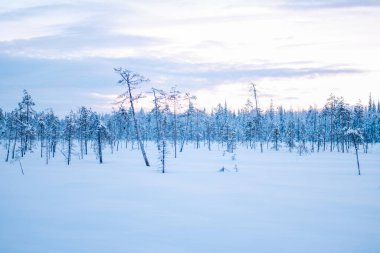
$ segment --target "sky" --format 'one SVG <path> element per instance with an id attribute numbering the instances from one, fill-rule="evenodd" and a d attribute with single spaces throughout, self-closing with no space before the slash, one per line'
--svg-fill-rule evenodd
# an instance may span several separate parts
<path id="1" fill-rule="evenodd" d="M 267 109 L 272 99 L 275 106 L 281 105 L 297 110 L 313 106 L 322 107 L 331 93 L 344 97 L 346 102 L 354 104 L 360 100 L 366 104 L 370 93 L 374 99 L 380 98 L 380 0 L 317 0 L 313 1 L 293 0 L 213 0 L 209 1 L 167 0 L 161 1 L 147 0 L 131 1 L 119 0 L 99 1 L 95 0 L 81 1 L 22 0 L 12 1 L 0 0 L 0 107 L 8 111 L 16 107 L 25 89 L 33 96 L 38 110 L 52 108 L 57 114 L 65 114 L 83 105 L 100 112 L 109 112 L 116 107 L 114 99 L 126 89 L 116 83 L 119 79 L 113 68 L 121 67 L 134 71 L 150 79 L 140 89 L 148 92 L 152 87 L 168 90 L 175 85 L 178 90 L 197 96 L 196 106 L 208 109 L 226 101 L 230 108 L 241 108 L 252 95 L 249 90 L 249 83 L 257 84 L 259 106 Z M 149 95 L 138 106 L 147 106 L 151 99 Z"/>

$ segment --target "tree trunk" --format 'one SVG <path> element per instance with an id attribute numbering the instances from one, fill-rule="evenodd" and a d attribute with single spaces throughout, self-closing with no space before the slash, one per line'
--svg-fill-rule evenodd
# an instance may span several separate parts
<path id="1" fill-rule="evenodd" d="M 20 170 L 21 168 L 22 175 L 24 175 L 24 171 L 20 160 L 19 159 Z"/>
<path id="2" fill-rule="evenodd" d="M 262 154 L 263 152 L 263 147 L 262 138 L 261 134 L 262 136 L 261 130 L 262 132 L 261 125 L 261 114 L 260 116 L 259 111 L 257 97 L 255 85 L 253 87 L 255 103 L 256 115 L 258 123 L 259 134 L 260 148 Z"/>
<path id="3" fill-rule="evenodd" d="M 71 157 L 71 147 L 72 149 L 71 137 L 69 137 L 68 144 L 68 148 L 67 161 L 67 165 L 71 164 L 70 163 Z"/>
<path id="4" fill-rule="evenodd" d="M 166 144 L 164 139 L 162 142 L 162 159 L 161 157 L 162 161 L 162 173 L 165 173 L 165 160 L 166 152 L 165 154 L 166 150 Z"/>
<path id="5" fill-rule="evenodd" d="M 17 140 L 17 132 L 16 132 L 13 145 L 12 152 L 12 159 L 16 158 L 15 157 L 15 151 Z"/>
<path id="6" fill-rule="evenodd" d="M 330 123 L 330 152 L 334 151 L 333 150 L 333 117 L 331 114 Z"/>
<path id="7" fill-rule="evenodd" d="M 7 147 L 7 155 L 5 161 L 6 162 L 8 162 L 9 158 L 10 151 L 11 139 L 11 134 L 9 134 L 8 142 Z"/>
<path id="8" fill-rule="evenodd" d="M 49 141 L 47 137 L 45 140 L 45 159 L 46 165 L 48 164 L 49 156 Z"/>
<path id="9" fill-rule="evenodd" d="M 98 131 L 97 140 L 98 144 L 98 148 L 99 162 L 101 165 L 103 162 L 102 158 L 102 154 L 101 139 L 101 133 L 99 129 Z"/>
<path id="10" fill-rule="evenodd" d="M 174 143 L 174 156 L 176 159 L 177 155 L 177 120 L 176 109 L 176 105 L 174 108 L 174 137 L 173 135 Z"/>
<path id="11" fill-rule="evenodd" d="M 358 145 L 354 140 L 355 151 L 356 155 L 357 167 L 358 171 L 358 175 L 361 175 L 360 168 L 359 160 L 358 155 Z"/>
<path id="12" fill-rule="evenodd" d="M 41 135 L 40 146 L 40 156 L 42 159 L 43 155 L 43 142 L 44 140 Z"/>
<path id="13" fill-rule="evenodd" d="M 145 150 L 144 146 L 142 142 L 139 129 L 134 107 L 133 100 L 131 92 L 131 88 L 129 82 L 127 82 L 129 93 L 129 98 L 132 111 L 132 113 L 134 124 L 136 135 L 141 150 L 146 166 L 150 166 Z"/>
<path id="14" fill-rule="evenodd" d="M 84 154 L 83 150 L 84 152 L 83 148 L 84 150 L 83 145 L 83 141 L 82 132 L 80 135 L 80 151 L 81 159 L 83 159 L 83 152 Z"/>

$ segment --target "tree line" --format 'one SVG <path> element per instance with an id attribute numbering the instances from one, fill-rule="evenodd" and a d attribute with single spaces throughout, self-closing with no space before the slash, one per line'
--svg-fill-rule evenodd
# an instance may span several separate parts
<path id="1" fill-rule="evenodd" d="M 37 150 L 47 163 L 59 152 L 64 155 L 66 163 L 70 164 L 74 155 L 82 159 L 90 152 L 94 152 L 99 163 L 104 159 L 103 151 L 107 146 L 113 153 L 124 147 L 140 148 L 146 167 L 150 165 L 145 149 L 148 142 L 154 143 L 159 154 L 162 169 L 164 173 L 167 150 L 170 146 L 175 158 L 191 144 L 197 149 L 203 146 L 211 151 L 215 143 L 227 152 L 233 153 L 238 145 L 251 149 L 258 149 L 260 153 L 268 149 L 278 150 L 283 149 L 298 153 L 330 151 L 347 152 L 351 149 L 363 149 L 364 153 L 368 152 L 370 146 L 380 141 L 380 104 L 375 102 L 370 96 L 367 104 L 363 105 L 359 102 L 354 105 L 347 104 L 342 97 L 330 95 L 322 109 L 318 109 L 311 106 L 306 110 L 299 111 L 287 110 L 280 106 L 276 108 L 271 104 L 267 110 L 262 110 L 259 106 L 255 84 L 250 84 L 252 99 L 248 99 L 244 107 L 236 111 L 230 110 L 227 104 L 220 104 L 210 112 L 194 107 L 195 97 L 189 93 L 181 92 L 175 87 L 168 91 L 153 88 L 149 91 L 153 96 L 153 110 L 136 109 L 134 103 L 145 95 L 141 91 L 141 86 L 149 81 L 142 76 L 129 70 L 120 68 L 114 70 L 120 77 L 119 84 L 125 86 L 125 92 L 118 97 L 118 108 L 110 113 L 101 114 L 83 106 L 62 118 L 57 117 L 51 109 L 38 112 L 34 109 L 35 103 L 29 93 L 24 89 L 22 98 L 15 109 L 9 112 L 0 109 L 0 138 L 6 150 L 5 157 L 6 162 L 23 157 L 29 152 Z"/>

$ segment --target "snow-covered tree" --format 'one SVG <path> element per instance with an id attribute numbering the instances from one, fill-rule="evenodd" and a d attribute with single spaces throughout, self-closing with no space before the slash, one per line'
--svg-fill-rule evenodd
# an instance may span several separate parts
<path id="1" fill-rule="evenodd" d="M 355 149 L 356 159 L 357 163 L 358 175 L 361 175 L 360 167 L 359 158 L 358 154 L 359 144 L 361 144 L 363 140 L 363 136 L 362 133 L 360 129 L 354 129 L 350 128 L 346 130 L 345 135 L 351 140 L 353 144 Z"/>
<path id="2" fill-rule="evenodd" d="M 99 163 L 102 164 L 103 162 L 103 153 L 104 143 L 108 136 L 109 138 L 109 133 L 105 124 L 104 123 L 96 113 L 95 113 L 91 115 L 92 119 L 92 128 L 91 126 L 92 132 L 92 137 L 94 141 L 94 148 L 96 155 L 96 156 L 99 160 Z"/>
<path id="3" fill-rule="evenodd" d="M 64 146 L 62 150 L 63 155 L 65 156 L 67 165 L 70 165 L 70 163 L 72 159 L 73 150 L 75 133 L 77 127 L 75 123 L 75 117 L 73 111 L 71 111 L 69 115 L 65 117 L 63 134 Z"/>
<path id="4" fill-rule="evenodd" d="M 36 130 L 33 124 L 32 120 L 35 113 L 33 107 L 35 104 L 30 94 L 25 90 L 23 90 L 24 96 L 23 95 L 22 100 L 18 105 L 18 109 L 19 133 L 19 137 L 21 141 L 21 156 L 24 156 L 27 150 L 32 150 L 32 142 L 36 136 Z"/>
<path id="5" fill-rule="evenodd" d="M 77 122 L 79 138 L 80 146 L 80 153 L 81 159 L 83 159 L 83 155 L 87 155 L 88 153 L 88 142 L 90 138 L 90 120 L 91 110 L 83 106 L 79 109 L 78 113 L 78 117 Z"/>
<path id="6" fill-rule="evenodd" d="M 114 68 L 115 72 L 120 75 L 121 79 L 119 80 L 119 84 L 126 85 L 126 91 L 119 96 L 119 104 L 123 105 L 129 103 L 133 119 L 136 137 L 146 166 L 150 166 L 145 150 L 140 133 L 140 127 L 136 116 L 134 102 L 142 97 L 142 94 L 140 93 L 136 95 L 134 93 L 139 86 L 143 83 L 149 81 L 147 79 L 137 73 L 131 71 L 126 69 L 118 68 Z"/>
<path id="7" fill-rule="evenodd" d="M 296 131 L 296 127 L 295 122 L 293 116 L 293 114 L 291 113 L 288 120 L 286 128 L 285 140 L 287 145 L 289 149 L 289 151 L 292 151 L 295 146 Z"/>
<path id="8" fill-rule="evenodd" d="M 172 108 L 173 117 L 172 118 L 172 127 L 173 131 L 172 135 L 174 148 L 174 156 L 176 159 L 177 155 L 177 150 L 178 130 L 178 120 L 177 122 L 178 111 L 181 107 L 181 92 L 177 90 L 177 87 L 175 86 L 173 87 L 172 87 L 168 96 L 168 101 L 169 101 Z"/>
<path id="9" fill-rule="evenodd" d="M 196 96 L 194 96 L 189 93 L 185 93 L 183 100 L 187 103 L 187 109 L 185 113 L 184 112 L 185 121 L 185 125 L 183 129 L 183 132 L 181 140 L 180 148 L 180 152 L 182 152 L 184 148 L 185 143 L 189 140 L 190 136 L 189 129 L 190 129 L 190 125 L 192 125 L 193 119 L 194 113 L 195 115 L 195 110 L 194 106 L 193 101 L 196 100 Z"/>
<path id="10" fill-rule="evenodd" d="M 255 102 L 255 112 L 256 110 L 255 121 L 256 127 L 255 127 L 257 131 L 257 139 L 259 140 L 260 144 L 260 149 L 262 153 L 263 151 L 263 127 L 262 125 L 263 117 L 262 117 L 260 108 L 258 106 L 258 100 L 257 95 L 256 84 L 252 83 L 250 85 L 250 90 L 253 94 L 253 95 Z"/>

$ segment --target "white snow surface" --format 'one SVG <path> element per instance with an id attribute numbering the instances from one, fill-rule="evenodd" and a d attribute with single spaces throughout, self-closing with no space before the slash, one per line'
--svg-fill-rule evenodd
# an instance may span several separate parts
<path id="1" fill-rule="evenodd" d="M 158 173 L 157 154 L 152 144 L 147 149 L 152 166 L 146 168 L 139 150 L 122 149 L 112 154 L 105 150 L 104 164 L 98 164 L 94 156 L 90 155 L 81 161 L 75 156 L 70 167 L 66 165 L 63 157 L 59 156 L 45 165 L 45 159 L 39 157 L 39 152 L 30 154 L 22 160 L 25 176 L 21 174 L 18 163 L 0 162 L 0 253 L 27 252 L 71 253 L 84 252 L 179 253 L 183 252 L 200 253 L 272 252 L 281 253 L 311 252 L 380 253 L 380 147 L 373 147 L 368 154 L 360 154 L 362 176 L 357 176 L 355 155 L 351 153 L 324 152 L 307 154 L 302 156 L 284 151 L 250 150 L 242 147 L 237 150 L 237 161 L 231 161 L 231 154 L 222 155 L 223 151 L 216 146 L 210 151 L 203 147 L 197 150 L 187 145 L 175 160 L 171 151 L 166 174 Z M 230 171 L 218 172 L 223 166 Z M 0 156 L 5 158 L 5 151 L 1 149 Z M 233 170 L 236 162 L 239 171 Z"/>

